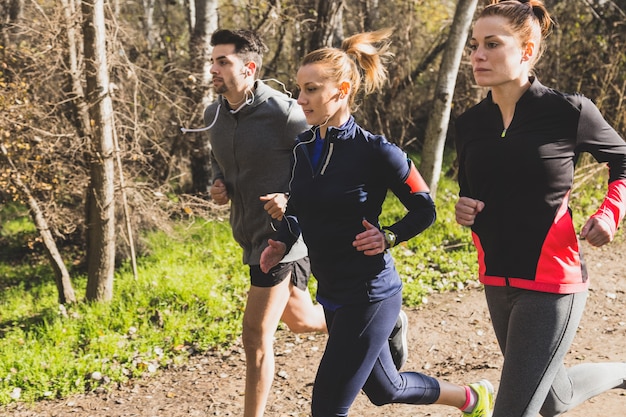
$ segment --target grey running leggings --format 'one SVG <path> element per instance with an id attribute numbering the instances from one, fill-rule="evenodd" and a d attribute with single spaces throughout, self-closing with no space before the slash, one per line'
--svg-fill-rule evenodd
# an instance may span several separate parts
<path id="1" fill-rule="evenodd" d="M 535 417 L 539 414 L 545 417 L 553 417 L 562 414 L 592 397 L 613 388 L 626 388 L 626 363 L 611 363 L 581 364 L 568 369 L 563 362 L 575 336 L 587 300 L 587 292 L 571 294 L 552 294 L 507 287 L 485 286 L 485 292 L 494 330 L 504 357 L 504 362 L 494 410 L 493 417 Z"/>

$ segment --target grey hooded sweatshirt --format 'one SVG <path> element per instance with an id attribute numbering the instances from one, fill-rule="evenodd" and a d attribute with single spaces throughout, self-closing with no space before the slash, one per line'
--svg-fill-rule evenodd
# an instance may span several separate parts
<path id="1" fill-rule="evenodd" d="M 230 221 L 234 238 L 243 249 L 243 264 L 258 265 L 260 261 L 260 255 L 274 231 L 271 217 L 263 208 L 265 203 L 258 198 L 269 193 L 288 192 L 293 148 L 298 134 L 309 128 L 301 109 L 295 100 L 265 84 L 261 81 L 256 81 L 252 102 L 233 114 L 222 95 L 204 110 L 204 120 L 207 126 L 214 124 L 208 131 L 208 136 L 211 147 L 211 159 L 213 174 L 213 180 L 222 179 L 226 185 L 231 204 Z M 307 255 L 306 247 L 300 238 L 281 262 L 291 262 Z M 277 227 L 281 222 L 275 221 Z"/>

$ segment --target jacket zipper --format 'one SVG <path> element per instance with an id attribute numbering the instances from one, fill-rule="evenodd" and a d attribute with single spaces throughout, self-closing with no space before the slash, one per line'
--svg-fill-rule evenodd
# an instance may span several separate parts
<path id="1" fill-rule="evenodd" d="M 324 162 L 324 164 L 320 172 L 320 175 L 324 175 L 326 169 L 330 162 L 330 158 L 331 158 L 334 146 L 334 143 L 330 142 L 328 152 Z"/>

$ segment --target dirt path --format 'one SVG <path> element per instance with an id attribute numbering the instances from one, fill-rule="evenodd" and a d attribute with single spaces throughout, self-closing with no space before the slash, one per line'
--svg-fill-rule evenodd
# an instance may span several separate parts
<path id="1" fill-rule="evenodd" d="M 41 402 L 32 406 L 15 404 L 0 410 L 0 416 L 27 417 L 90 417 L 95 416 L 122 417 L 242 416 L 244 368 L 243 349 L 237 347 L 225 354 L 212 354 L 195 357 L 187 364 L 163 371 L 151 378 L 139 380 L 112 392 L 76 396 L 60 401 Z M 404 370 L 416 370 L 455 382 L 466 383 L 485 377 L 491 380 L 497 388 L 501 358 L 491 327 L 481 288 L 475 288 L 456 293 L 433 295 L 424 306 L 407 312 L 410 324 L 409 340 L 410 354 Z M 626 361 L 626 243 L 623 238 L 605 248 L 597 249 L 584 246 L 592 283 L 586 314 L 568 358 L 568 364 L 599 361 Z M 325 336 L 298 337 L 287 331 L 278 331 L 276 339 L 276 377 L 266 417 L 308 417 L 311 388 L 316 366 L 324 347 Z M 460 416 L 459 412 L 449 407 L 394 405 L 379 407 L 370 404 L 365 395 L 360 395 L 351 410 L 351 416 L 387 417 L 409 417 L 426 416 L 435 417 Z M 568 413 L 566 417 L 626 416 L 626 391 L 615 390 L 598 396 Z"/>

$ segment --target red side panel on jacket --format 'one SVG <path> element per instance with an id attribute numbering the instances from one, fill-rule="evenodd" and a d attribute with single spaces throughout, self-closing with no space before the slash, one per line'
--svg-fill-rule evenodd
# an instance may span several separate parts
<path id="1" fill-rule="evenodd" d="M 410 189 L 411 193 L 428 192 L 430 191 L 428 186 L 415 166 L 412 161 L 410 163 L 410 171 L 405 183 Z"/>

